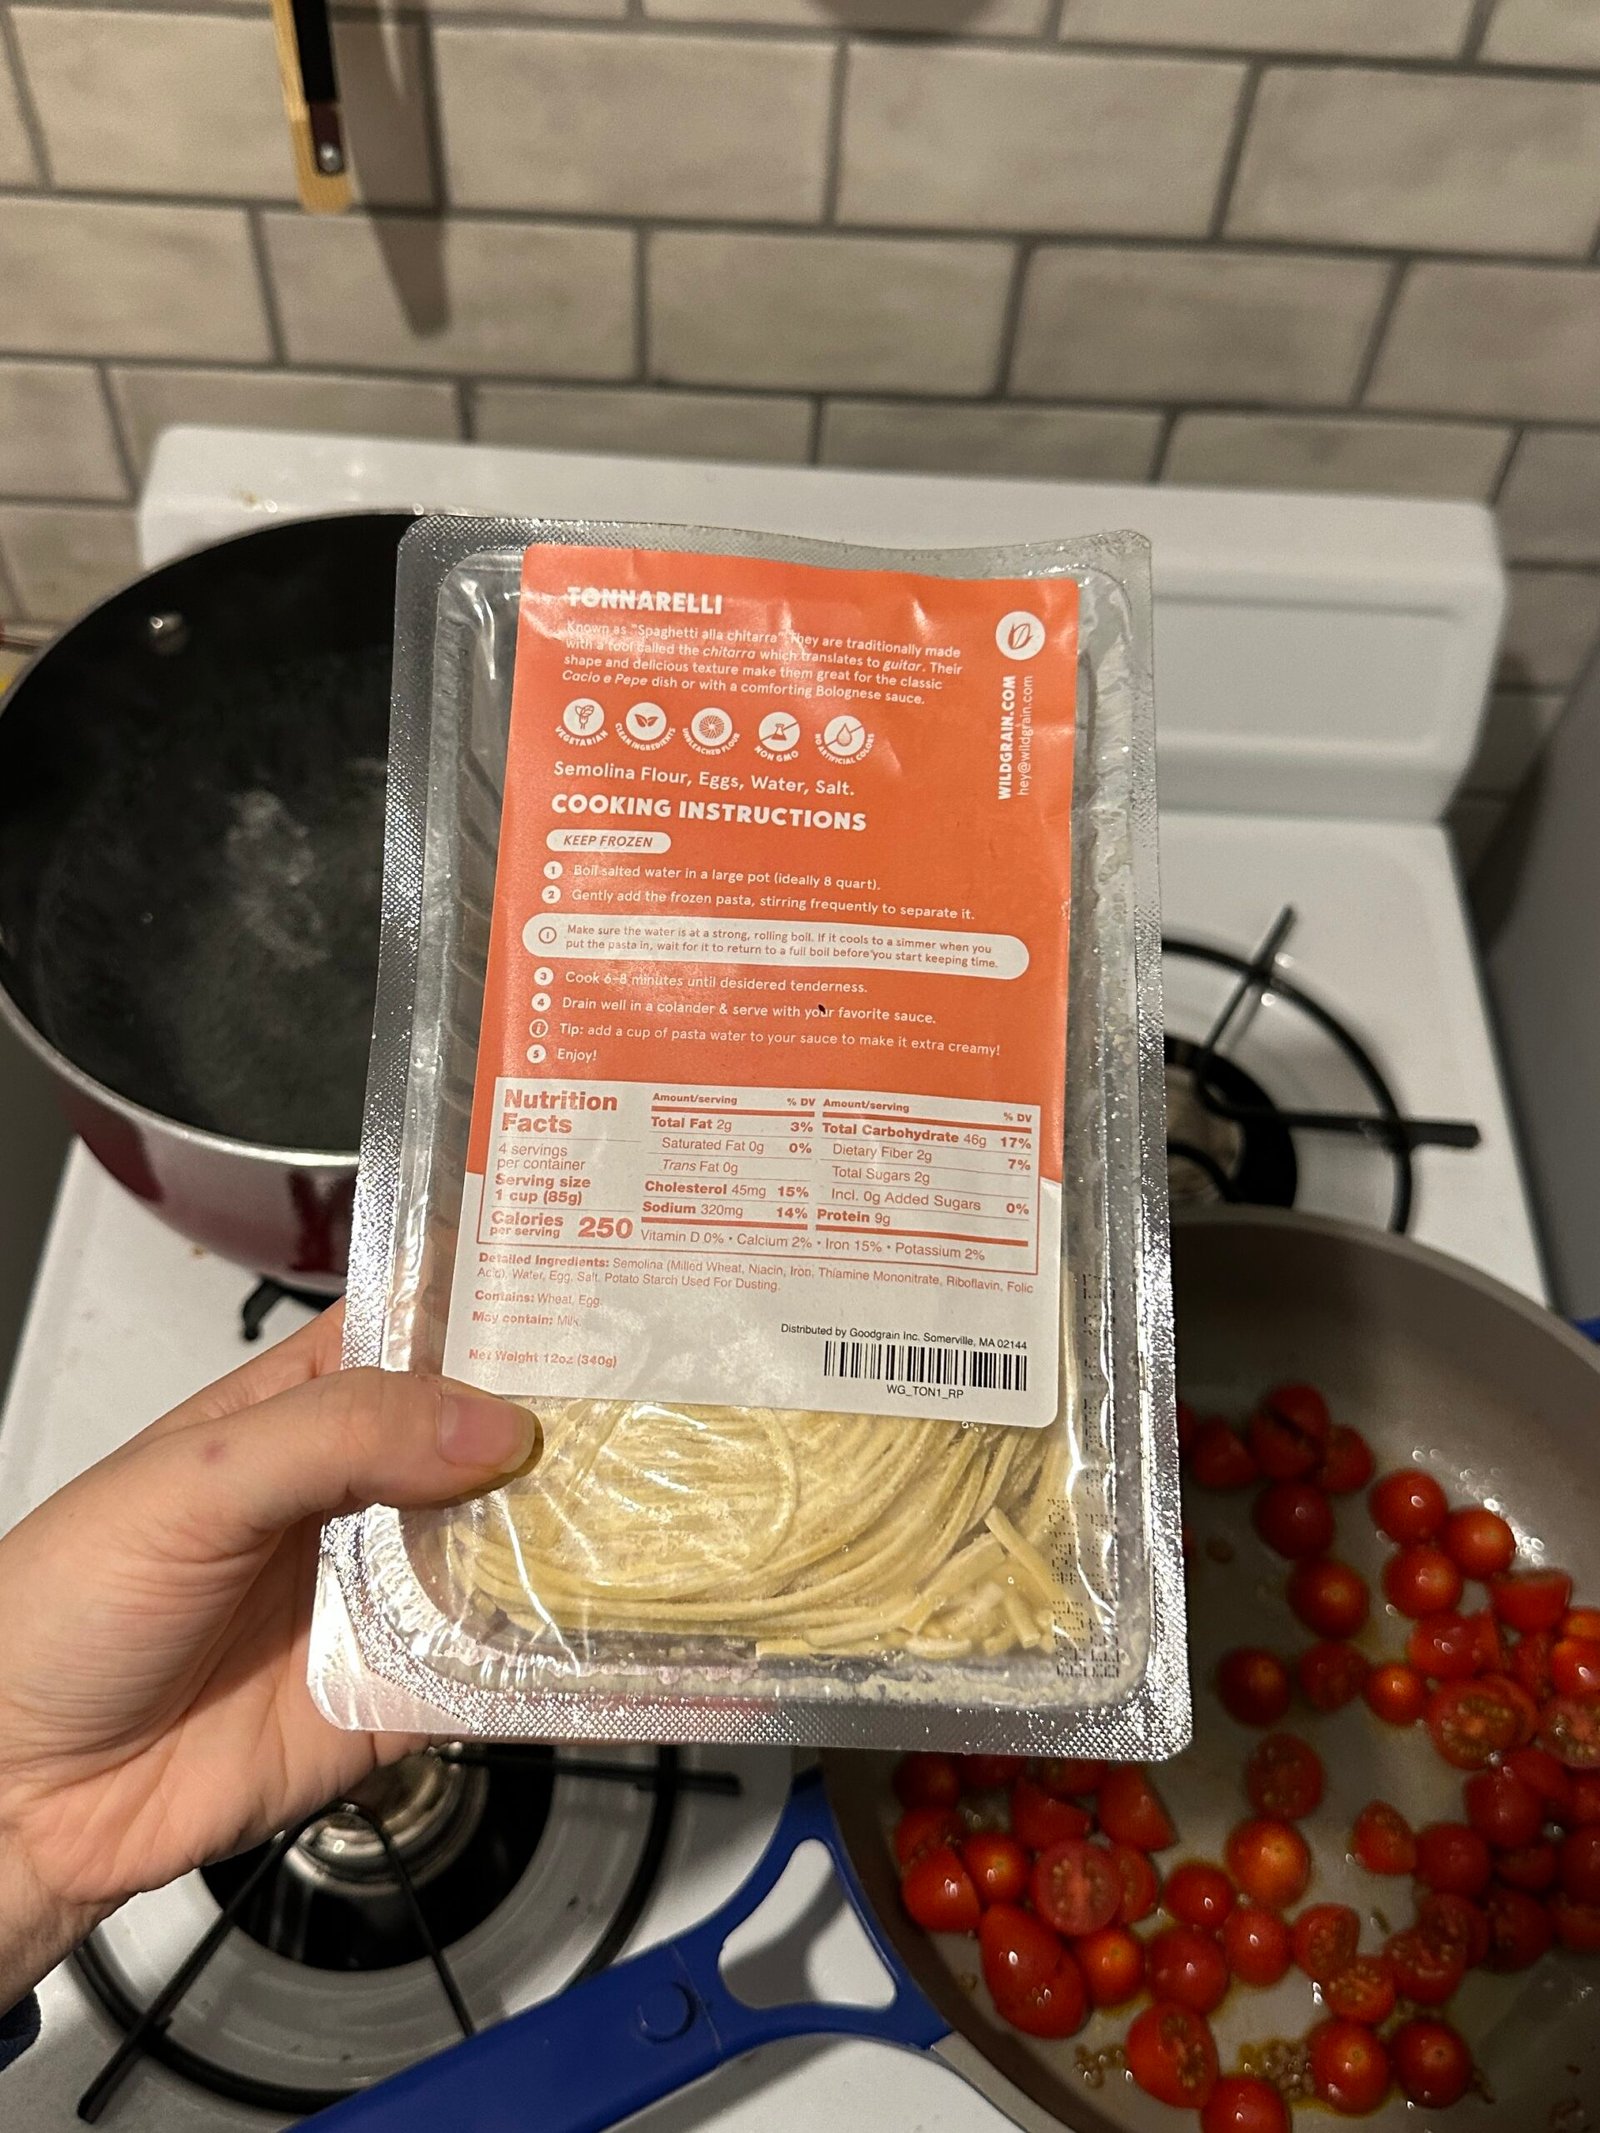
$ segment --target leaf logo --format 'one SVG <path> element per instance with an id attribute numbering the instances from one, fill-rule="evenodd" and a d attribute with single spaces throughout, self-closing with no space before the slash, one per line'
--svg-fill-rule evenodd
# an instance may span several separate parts
<path id="1" fill-rule="evenodd" d="M 1002 616 L 995 629 L 995 642 L 1001 653 L 1009 659 L 1023 660 L 1035 657 L 1045 644 L 1047 634 L 1044 623 L 1038 615 L 1026 610 L 1013 610 Z"/>

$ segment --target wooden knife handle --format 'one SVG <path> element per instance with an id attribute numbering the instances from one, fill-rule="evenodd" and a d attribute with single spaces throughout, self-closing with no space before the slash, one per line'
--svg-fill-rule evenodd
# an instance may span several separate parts
<path id="1" fill-rule="evenodd" d="M 290 133 L 299 201 L 311 213 L 336 213 L 348 207 L 352 196 L 325 0 L 270 0 L 284 108 Z"/>

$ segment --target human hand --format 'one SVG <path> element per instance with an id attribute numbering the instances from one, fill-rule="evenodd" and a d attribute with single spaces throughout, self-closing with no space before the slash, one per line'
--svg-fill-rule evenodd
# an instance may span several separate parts
<path id="1" fill-rule="evenodd" d="M 169 1413 L 38 1508 L 0 1541 L 0 2010 L 8 2006 L 122 1900 L 279 1829 L 421 1743 L 411 1737 L 342 1732 L 321 1716 L 306 1686 L 306 1657 L 319 1530 L 325 1518 L 380 1502 L 404 1506 L 441 1502 L 489 1487 L 533 1456 L 538 1424 L 524 1409 L 437 1378 L 339 1369 L 340 1307 Z"/>

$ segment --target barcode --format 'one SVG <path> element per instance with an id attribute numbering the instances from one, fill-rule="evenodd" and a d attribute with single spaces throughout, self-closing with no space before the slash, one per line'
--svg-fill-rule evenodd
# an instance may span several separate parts
<path id="1" fill-rule="evenodd" d="M 823 1378 L 862 1379 L 936 1387 L 1023 1392 L 1027 1390 L 1028 1360 L 1025 1352 L 869 1340 L 828 1338 L 823 1343 Z"/>

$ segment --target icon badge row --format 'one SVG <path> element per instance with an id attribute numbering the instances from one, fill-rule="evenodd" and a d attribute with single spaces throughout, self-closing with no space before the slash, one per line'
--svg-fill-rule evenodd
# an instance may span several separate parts
<path id="1" fill-rule="evenodd" d="M 631 746 L 651 753 L 673 738 L 674 729 L 663 706 L 650 700 L 640 700 L 630 705 L 611 730 Z M 836 763 L 857 762 L 871 750 L 873 735 L 860 719 L 848 713 L 831 718 L 816 738 L 819 751 Z M 725 754 L 740 738 L 731 714 L 720 706 L 708 705 L 694 712 L 683 729 L 686 740 L 699 754 Z M 785 760 L 799 753 L 803 739 L 802 723 L 790 712 L 777 709 L 762 716 L 756 728 L 757 751 L 772 760 Z M 560 720 L 561 737 L 568 742 L 592 746 L 608 737 L 606 708 L 594 698 L 578 697 L 565 704 Z"/>

